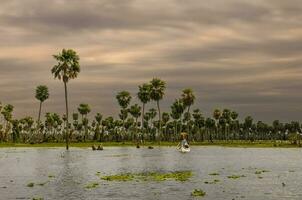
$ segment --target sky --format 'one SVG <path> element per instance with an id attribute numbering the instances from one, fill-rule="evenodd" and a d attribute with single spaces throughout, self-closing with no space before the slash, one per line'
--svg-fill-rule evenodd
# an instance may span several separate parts
<path id="1" fill-rule="evenodd" d="M 132 104 L 139 102 L 136 96 L 138 85 L 150 81 L 154 76 L 166 81 L 167 87 L 165 97 L 160 103 L 163 111 L 169 112 L 171 103 L 180 96 L 183 88 L 192 88 L 197 96 L 193 107 L 201 109 L 205 116 L 211 116 L 215 108 L 236 110 L 242 118 L 250 114 L 255 120 L 270 122 L 276 118 L 282 121 L 301 120 L 302 110 L 302 5 L 301 0 L 214 0 L 208 1 L 198 0 L 53 0 L 1 0 L 0 13 L 0 101 L 4 104 L 9 103 L 15 105 L 14 116 L 18 118 L 28 115 L 37 116 L 39 103 L 35 98 L 35 88 L 39 85 L 49 86 L 50 97 L 43 105 L 43 112 L 64 112 L 64 88 L 62 82 L 54 79 L 50 71 L 56 63 L 52 56 L 60 52 L 63 48 L 76 50 L 80 57 L 81 71 L 77 79 L 71 80 L 68 84 L 70 107 L 71 112 L 75 112 L 79 103 L 88 103 L 92 109 L 91 117 L 97 112 L 107 115 L 117 116 L 119 109 L 115 96 L 120 90 L 129 90 L 133 96 Z M 151 102 L 147 108 L 156 107 L 155 103 Z"/>

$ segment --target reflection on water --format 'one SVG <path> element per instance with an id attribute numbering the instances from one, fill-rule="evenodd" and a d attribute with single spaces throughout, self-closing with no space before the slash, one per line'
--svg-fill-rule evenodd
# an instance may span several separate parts
<path id="1" fill-rule="evenodd" d="M 109 147 L 102 151 L 93 151 L 86 149 L 72 148 L 69 152 L 61 148 L 16 148 L 0 148 L 0 199 L 31 199 L 35 197 L 42 197 L 46 199 L 147 199 L 195 199 L 189 195 L 195 189 L 203 189 L 207 195 L 202 199 L 302 199 L 302 193 L 300 189 L 302 184 L 302 162 L 300 149 L 261 149 L 209 147 L 193 147 L 191 152 L 187 154 L 180 153 L 174 148 L 164 147 L 151 150 L 147 149 Z M 191 170 L 194 175 L 189 181 L 181 182 L 172 180 L 164 181 L 135 181 L 119 182 L 100 180 L 101 175 L 112 175 L 120 173 L 132 173 L 162 171 L 167 172 Z M 98 187 L 89 189 L 85 188 L 90 183 L 99 183 Z M 35 183 L 34 187 L 28 188 L 27 183 Z M 216 176 L 208 175 L 215 172 Z M 43 186 L 38 183 L 45 183 Z"/>

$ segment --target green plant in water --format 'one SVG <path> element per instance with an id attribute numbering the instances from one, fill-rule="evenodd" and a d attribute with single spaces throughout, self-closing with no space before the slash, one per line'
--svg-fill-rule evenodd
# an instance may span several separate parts
<path id="1" fill-rule="evenodd" d="M 91 183 L 90 183 L 84 187 L 87 189 L 91 189 L 95 188 L 99 186 L 99 183 L 95 182 Z"/>
<path id="2" fill-rule="evenodd" d="M 55 176 L 50 174 L 49 173 L 48 178 L 54 178 Z"/>
<path id="3" fill-rule="evenodd" d="M 32 183 L 28 183 L 27 186 L 28 187 L 34 187 L 34 183 L 30 182 Z"/>
<path id="4" fill-rule="evenodd" d="M 46 182 L 38 183 L 37 184 L 37 185 L 42 186 L 43 186 L 49 182 L 47 180 Z"/>
<path id="5" fill-rule="evenodd" d="M 232 179 L 236 179 L 244 177 L 247 177 L 244 175 L 230 175 L 232 176 L 227 176 L 227 178 Z"/>
<path id="6" fill-rule="evenodd" d="M 202 197 L 206 195 L 206 192 L 202 191 L 204 190 L 199 189 L 195 189 L 191 192 L 191 196 L 198 197 Z"/>
<path id="7" fill-rule="evenodd" d="M 44 200 L 44 198 L 36 197 L 38 198 L 35 197 L 31 199 L 34 200 Z"/>
<path id="8" fill-rule="evenodd" d="M 140 181 L 138 180 L 149 181 L 158 181 L 173 180 L 173 179 L 176 181 L 186 181 L 193 176 L 191 171 L 177 171 L 175 172 L 165 173 L 151 172 L 139 173 L 133 174 L 129 173 L 113 175 L 105 176 L 101 177 L 101 179 L 109 181 L 130 181 L 135 180 Z"/>
<path id="9" fill-rule="evenodd" d="M 221 175 L 219 173 L 215 172 L 213 173 L 208 174 L 211 176 L 216 176 Z"/>
<path id="10" fill-rule="evenodd" d="M 129 173 L 124 173 L 126 174 L 121 174 L 113 175 L 105 176 L 101 177 L 102 180 L 113 181 L 129 181 L 133 180 L 134 176 L 133 175 Z"/>
<path id="11" fill-rule="evenodd" d="M 208 184 L 215 184 L 221 181 L 217 179 L 216 179 L 212 181 L 206 181 L 203 183 Z"/>

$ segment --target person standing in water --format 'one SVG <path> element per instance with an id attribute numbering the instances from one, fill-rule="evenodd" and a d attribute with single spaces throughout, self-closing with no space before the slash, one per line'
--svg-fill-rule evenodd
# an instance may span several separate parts
<path id="1" fill-rule="evenodd" d="M 183 147 L 184 148 L 189 148 L 189 146 L 187 140 L 187 133 L 183 132 L 181 134 L 182 140 L 178 145 L 179 148 Z"/>

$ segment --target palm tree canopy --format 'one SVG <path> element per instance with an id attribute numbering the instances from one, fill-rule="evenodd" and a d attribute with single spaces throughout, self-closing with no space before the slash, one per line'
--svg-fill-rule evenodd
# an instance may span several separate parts
<path id="1" fill-rule="evenodd" d="M 95 119 L 98 123 L 99 125 L 101 122 L 103 117 L 102 114 L 98 113 L 97 113 L 95 117 Z"/>
<path id="2" fill-rule="evenodd" d="M 151 85 L 146 83 L 144 84 L 139 86 L 139 92 L 137 94 L 138 97 L 141 102 L 145 104 L 149 102 L 150 100 Z"/>
<path id="3" fill-rule="evenodd" d="M 53 56 L 58 62 L 52 69 L 51 71 L 54 76 L 54 78 L 63 79 L 64 82 L 68 82 L 68 80 L 76 78 L 78 74 L 80 71 L 79 57 L 75 51 L 71 49 L 63 49 L 62 52 L 56 55 L 53 55 Z"/>
<path id="4" fill-rule="evenodd" d="M 221 111 L 219 109 L 215 109 L 213 113 L 213 117 L 217 120 L 221 117 Z"/>
<path id="5" fill-rule="evenodd" d="M 48 87 L 44 85 L 39 85 L 38 87 L 37 85 L 36 91 L 35 98 L 42 102 L 46 101 L 45 100 L 49 98 L 49 96 Z"/>
<path id="6" fill-rule="evenodd" d="M 155 101 L 158 101 L 162 99 L 164 95 L 164 91 L 166 88 L 166 83 L 163 81 L 157 78 L 153 78 L 150 82 L 151 86 L 151 90 L 150 95 L 151 99 Z"/>
<path id="7" fill-rule="evenodd" d="M 91 110 L 90 106 L 87 104 L 80 104 L 78 108 L 78 112 L 82 115 L 87 115 Z"/>
<path id="8" fill-rule="evenodd" d="M 137 104 L 135 104 L 131 106 L 129 110 L 129 112 L 134 118 L 138 118 L 141 114 L 141 107 Z"/>
<path id="9" fill-rule="evenodd" d="M 171 108 L 171 117 L 174 119 L 179 119 L 183 113 L 184 111 L 184 105 L 182 100 L 180 99 L 176 99 L 172 105 Z"/>
<path id="10" fill-rule="evenodd" d="M 192 89 L 188 88 L 186 88 L 185 90 L 184 88 L 182 95 L 181 94 L 183 102 L 185 107 L 188 107 L 194 104 L 195 98 L 196 98 L 194 94 Z"/>
<path id="11" fill-rule="evenodd" d="M 130 102 L 132 98 L 129 92 L 127 91 L 123 91 L 119 92 L 116 96 L 116 100 L 117 99 L 119 105 L 124 109 L 126 109 L 130 103 Z"/>

